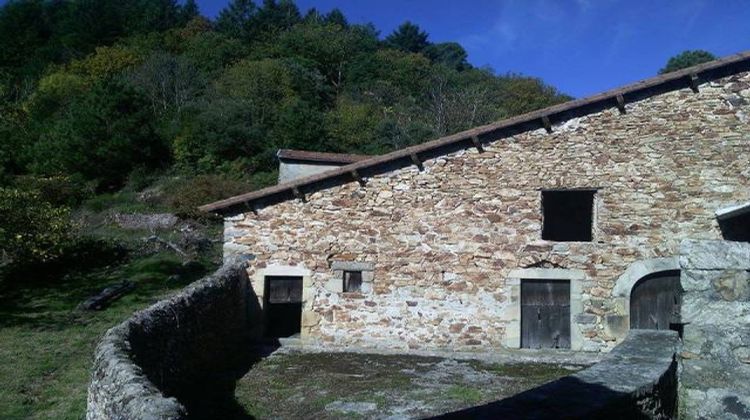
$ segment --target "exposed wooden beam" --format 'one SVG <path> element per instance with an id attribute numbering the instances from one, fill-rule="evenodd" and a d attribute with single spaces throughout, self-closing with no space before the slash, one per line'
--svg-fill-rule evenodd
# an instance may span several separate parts
<path id="1" fill-rule="evenodd" d="M 542 123 L 542 124 L 547 132 L 548 133 L 552 133 L 552 129 L 550 120 L 548 116 L 546 115 L 541 117 Z"/>
<path id="2" fill-rule="evenodd" d="M 412 163 L 416 166 L 417 166 L 420 171 L 421 171 L 424 169 L 422 161 L 421 161 L 416 153 L 411 153 L 410 156 Z"/>
<path id="3" fill-rule="evenodd" d="M 258 215 L 258 210 L 257 206 L 254 202 L 250 201 L 245 201 L 244 204 L 245 209 L 251 212 L 255 215 Z"/>
<path id="4" fill-rule="evenodd" d="M 292 188 L 292 191 L 295 197 L 299 199 L 303 202 L 307 202 L 305 194 L 297 187 L 296 186 Z"/>
<path id="5" fill-rule="evenodd" d="M 618 111 L 622 114 L 626 114 L 625 102 L 624 98 L 622 94 L 618 94 L 616 97 Z"/>
<path id="6" fill-rule="evenodd" d="M 691 73 L 689 77 L 690 79 L 690 86 L 691 90 L 695 93 L 699 93 L 699 85 L 700 81 L 698 75 L 695 73 Z"/>
<path id="7" fill-rule="evenodd" d="M 352 178 L 362 186 L 365 184 L 363 179 L 360 175 L 356 169 L 354 169 L 350 171 Z"/>
<path id="8" fill-rule="evenodd" d="M 478 136 L 477 135 L 473 135 L 471 138 L 471 140 L 474 146 L 480 153 L 484 152 L 484 150 L 481 142 L 480 141 Z"/>

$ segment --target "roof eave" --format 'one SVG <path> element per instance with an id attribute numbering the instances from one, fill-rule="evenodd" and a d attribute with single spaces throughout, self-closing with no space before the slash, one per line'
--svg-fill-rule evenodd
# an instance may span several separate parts
<path id="1" fill-rule="evenodd" d="M 477 140 L 484 143 L 526 131 L 543 128 L 575 118 L 640 100 L 663 93 L 688 87 L 696 91 L 699 84 L 750 69 L 750 50 L 717 60 L 641 81 L 581 99 L 574 100 L 461 132 L 418 145 L 412 146 L 324 172 L 200 206 L 199 211 L 214 212 L 226 215 L 272 204 L 335 185 L 356 180 L 360 177 L 372 176 L 381 173 L 380 168 L 392 169 L 412 165 L 412 155 L 426 159 L 455 150 L 474 147 Z"/>

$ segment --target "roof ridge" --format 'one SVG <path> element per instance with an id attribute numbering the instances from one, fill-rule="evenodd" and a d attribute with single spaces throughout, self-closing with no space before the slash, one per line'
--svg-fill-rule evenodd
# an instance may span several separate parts
<path id="1" fill-rule="evenodd" d="M 750 50 L 740 53 L 666 74 L 642 80 L 586 97 L 551 106 L 502 120 L 394 151 L 383 155 L 379 155 L 328 171 L 210 203 L 199 207 L 202 212 L 229 212 L 233 209 L 240 211 L 244 209 L 255 210 L 257 204 L 271 204 L 297 197 L 305 199 L 306 188 L 315 187 L 325 189 L 345 182 L 360 181 L 368 170 L 376 174 L 392 170 L 384 167 L 403 161 L 405 166 L 420 163 L 420 154 L 443 155 L 451 152 L 439 153 L 440 149 L 463 149 L 471 147 L 482 148 L 483 137 L 506 130 L 513 133 L 518 133 L 543 128 L 551 132 L 552 124 L 560 123 L 576 117 L 615 107 L 625 112 L 624 104 L 690 86 L 696 93 L 700 83 L 750 69 Z M 491 142 L 498 139 L 483 139 Z"/>

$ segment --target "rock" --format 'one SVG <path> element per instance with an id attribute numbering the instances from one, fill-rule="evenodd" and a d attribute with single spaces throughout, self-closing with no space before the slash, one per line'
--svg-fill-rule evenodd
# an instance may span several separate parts
<path id="1" fill-rule="evenodd" d="M 118 214 L 113 214 L 112 218 L 117 225 L 124 229 L 137 230 L 148 230 L 169 229 L 174 227 L 179 220 L 177 216 L 169 213 L 147 214 Z"/>
<path id="2" fill-rule="evenodd" d="M 326 411 L 335 411 L 350 414 L 364 415 L 377 409 L 377 404 L 370 402 L 355 402 L 335 401 L 324 406 Z"/>

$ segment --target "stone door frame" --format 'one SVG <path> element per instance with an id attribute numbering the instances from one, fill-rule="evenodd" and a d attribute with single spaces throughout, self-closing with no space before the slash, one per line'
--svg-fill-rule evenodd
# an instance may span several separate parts
<path id="1" fill-rule="evenodd" d="M 312 271 L 306 268 L 302 265 L 298 266 L 273 264 L 261 269 L 257 269 L 250 280 L 254 291 L 257 296 L 260 308 L 264 310 L 265 282 L 266 277 L 279 276 L 302 277 L 302 305 L 301 318 L 300 339 L 306 341 L 310 338 L 312 325 L 305 320 L 312 318 L 305 313 L 312 313 L 313 302 Z"/>
<path id="2" fill-rule="evenodd" d="M 583 306 L 582 302 L 583 286 L 586 276 L 582 270 L 574 269 L 546 268 L 526 268 L 511 270 L 506 279 L 506 284 L 510 291 L 511 303 L 508 307 L 505 319 L 509 321 L 506 328 L 503 345 L 510 348 L 521 348 L 521 302 L 520 297 L 521 281 L 527 279 L 570 281 L 570 350 L 581 350 L 583 346 L 583 336 L 575 321 L 579 314 L 583 314 Z"/>

